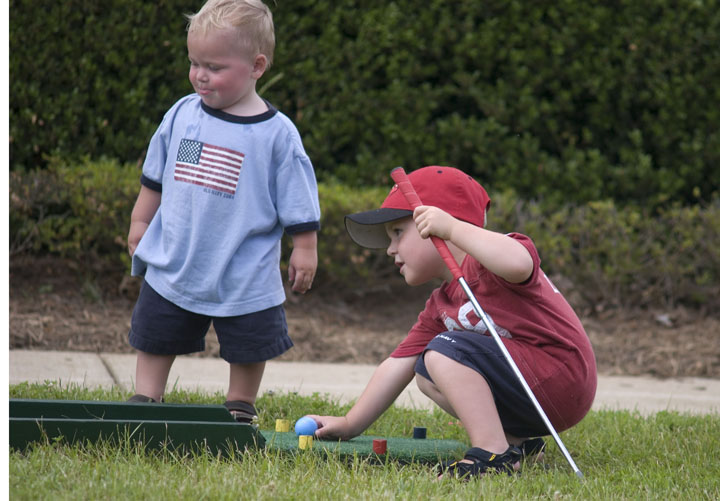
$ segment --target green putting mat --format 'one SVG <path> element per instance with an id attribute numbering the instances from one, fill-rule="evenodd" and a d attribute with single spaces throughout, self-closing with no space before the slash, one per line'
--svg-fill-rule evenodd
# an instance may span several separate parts
<path id="1" fill-rule="evenodd" d="M 129 441 L 151 449 L 166 447 L 171 449 L 210 450 L 213 454 L 226 453 L 264 446 L 264 438 L 254 427 L 236 422 L 223 405 L 200 405 L 83 401 L 11 399 L 9 407 L 9 430 L 10 446 L 22 450 L 34 442 L 60 440 L 70 443 L 95 442 L 99 440 Z"/>
<path id="2" fill-rule="evenodd" d="M 163 420 L 180 421 L 211 421 L 235 423 L 234 419 L 223 405 L 206 405 L 151 403 L 141 403 L 94 401 L 18 399 L 10 399 L 9 417 L 73 419 L 106 419 L 119 420 L 126 419 L 159 421 Z"/>
<path id="3" fill-rule="evenodd" d="M 330 454 L 348 458 L 355 457 L 365 458 L 369 457 L 382 461 L 389 460 L 407 463 L 415 462 L 424 463 L 435 463 L 440 461 L 462 457 L 462 452 L 468 447 L 462 443 L 455 440 L 437 439 L 421 439 L 398 437 L 387 437 L 362 435 L 347 441 L 336 441 L 313 439 L 312 453 Z M 262 431 L 268 449 L 274 449 L 287 452 L 308 453 L 308 449 L 303 450 L 298 447 L 299 438 L 292 432 L 278 432 Z M 377 455 L 373 451 L 373 443 L 374 439 L 382 439 L 387 441 L 386 454 Z"/>
<path id="4" fill-rule="evenodd" d="M 126 441 L 152 449 L 167 447 L 172 449 L 191 450 L 209 449 L 213 454 L 235 452 L 264 447 L 282 452 L 331 454 L 349 458 L 356 457 L 405 462 L 431 463 L 458 457 L 465 448 L 464 444 L 453 440 L 360 436 L 348 441 L 314 440 L 312 450 L 301 450 L 298 445 L 299 440 L 294 432 L 259 431 L 251 425 L 237 423 L 223 405 L 204 405 L 52 400 L 10 399 L 9 412 L 9 446 L 21 450 L 33 443 L 47 440 L 71 443 L 91 443 L 99 440 Z M 373 453 L 373 439 L 387 439 L 387 452 L 380 455 Z"/>

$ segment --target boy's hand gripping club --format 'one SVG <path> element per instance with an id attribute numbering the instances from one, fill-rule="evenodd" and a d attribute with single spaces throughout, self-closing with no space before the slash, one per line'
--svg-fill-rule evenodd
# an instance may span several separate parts
<path id="1" fill-rule="evenodd" d="M 431 239 L 455 279 L 457 279 L 471 303 L 476 314 L 481 318 L 523 387 L 527 395 L 531 400 L 553 438 L 577 476 L 582 479 L 583 475 L 576 465 L 550 421 L 537 400 L 528 384 L 503 343 L 494 326 L 478 302 L 463 276 L 461 270 L 443 239 L 433 235 Z M 391 171 L 391 176 L 413 210 L 422 204 L 407 175 L 402 167 L 397 167 Z"/>

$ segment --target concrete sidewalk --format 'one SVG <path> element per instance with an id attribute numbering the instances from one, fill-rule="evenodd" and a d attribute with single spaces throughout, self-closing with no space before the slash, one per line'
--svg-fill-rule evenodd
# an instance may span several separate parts
<path id="1" fill-rule="evenodd" d="M 634 410 L 645 416 L 665 409 L 697 414 L 708 413 L 720 413 L 720 380 L 692 378 L 662 380 L 646 377 L 599 376 L 598 389 L 593 409 Z M 116 386 L 128 391 L 132 390 L 135 371 L 135 354 L 100 354 L 73 352 L 11 350 L 9 354 L 9 383 L 59 381 L 64 385 L 71 384 L 108 388 Z M 260 391 L 296 392 L 302 395 L 321 394 L 345 404 L 358 398 L 375 369 L 375 365 L 366 365 L 270 361 L 267 365 Z M 229 371 L 227 363 L 220 359 L 179 356 L 172 367 L 167 388 L 175 387 L 189 390 L 199 390 L 206 393 L 226 392 Z M 402 406 L 420 408 L 431 408 L 435 405 L 411 383 L 403 392 L 396 403 Z"/>

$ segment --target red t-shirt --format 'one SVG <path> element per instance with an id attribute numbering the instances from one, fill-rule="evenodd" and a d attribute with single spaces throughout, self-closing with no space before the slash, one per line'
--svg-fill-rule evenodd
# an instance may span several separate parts
<path id="1" fill-rule="evenodd" d="M 533 242 L 525 235 L 512 233 L 508 235 L 523 244 L 531 254 L 534 266 L 531 278 L 520 284 L 512 284 L 492 273 L 470 256 L 466 257 L 461 266 L 463 276 L 503 341 L 507 349 L 553 425 L 559 431 L 569 428 L 581 420 L 591 407 L 595 395 L 597 380 L 595 357 L 589 340 L 579 319 L 569 304 L 541 269 L 539 256 Z M 391 357 L 399 358 L 418 355 L 438 333 L 455 330 L 475 331 L 482 335 L 490 335 L 485 325 L 475 312 L 458 281 L 454 280 L 434 290 L 408 335 L 392 353 Z"/>

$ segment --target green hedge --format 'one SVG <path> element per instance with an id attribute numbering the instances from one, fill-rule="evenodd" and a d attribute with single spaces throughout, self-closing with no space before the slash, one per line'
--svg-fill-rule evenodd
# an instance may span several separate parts
<path id="1" fill-rule="evenodd" d="M 388 184 L 387 171 L 399 164 L 411 169 L 430 164 L 456 165 L 499 190 L 514 189 L 524 200 L 539 199 L 549 206 L 609 199 L 657 208 L 672 200 L 687 205 L 710 200 L 720 187 L 720 4 L 715 0 L 641 0 L 606 3 L 566 0 L 554 2 L 446 0 L 336 1 L 285 0 L 271 4 L 275 16 L 278 45 L 274 66 L 260 83 L 266 96 L 296 122 L 321 180 L 338 179 L 347 184 L 375 186 Z M 106 156 L 133 163 L 143 156 L 147 141 L 166 110 L 179 96 L 189 93 L 183 13 L 198 10 L 202 0 L 109 0 L 105 2 L 10 0 L 10 122 L 11 168 L 42 166 L 50 154 L 73 158 Z"/>
<path id="2" fill-rule="evenodd" d="M 712 309 L 720 306 L 720 197 L 709 204 L 686 207 L 675 204 L 653 215 L 646 209 L 628 206 L 620 208 L 612 202 L 596 202 L 581 206 L 568 205 L 552 213 L 546 213 L 535 203 L 526 203 L 509 196 L 494 206 L 490 222 L 495 218 L 496 229 L 507 228 L 532 236 L 539 250 L 545 271 L 564 288 L 572 290 L 574 302 L 596 311 L 620 307 L 651 307 L 670 308 L 682 305 Z"/>
<path id="3" fill-rule="evenodd" d="M 546 271 L 579 308 L 596 309 L 619 307 L 672 307 L 680 305 L 716 309 L 720 307 L 720 197 L 708 205 L 688 207 L 672 206 L 653 216 L 645 209 L 618 207 L 612 202 L 593 203 L 582 206 L 567 205 L 555 212 L 547 213 L 536 203 L 523 202 L 511 191 L 496 192 L 488 187 L 493 200 L 489 216 L 489 228 L 501 232 L 519 231 L 532 237 L 538 248 Z M 128 271 L 126 242 L 130 213 L 139 189 L 139 166 L 109 160 L 91 162 L 86 160 L 78 163 L 52 163 L 45 172 L 16 170 L 10 173 L 10 257 L 22 253 L 49 253 L 74 259 L 86 267 L 99 261 L 119 271 Z M 362 288 L 397 276 L 397 270 L 384 251 L 370 251 L 353 244 L 344 230 L 344 216 L 349 213 L 376 208 L 385 197 L 389 185 L 370 189 L 353 189 L 336 182 L 322 182 L 319 187 L 322 216 L 319 243 L 319 268 L 315 288 Z M 284 257 L 288 256 L 286 239 Z"/>
<path id="4" fill-rule="evenodd" d="M 89 261 L 106 261 L 111 266 L 129 268 L 126 239 L 129 228 L 130 214 L 139 190 L 139 169 L 131 164 L 121 165 L 116 160 L 104 160 L 93 162 L 86 160 L 71 164 L 52 162 L 45 171 L 11 171 L 10 176 L 10 256 L 22 253 L 50 254 L 73 258 L 79 262 Z"/>
<path id="5" fill-rule="evenodd" d="M 40 0 L 10 0 L 10 73 L 12 82 L 10 93 L 10 166 L 32 168 L 45 163 L 51 154 L 79 158 L 88 155 L 95 158 L 104 156 L 133 161 L 141 157 L 152 133 L 159 123 L 163 112 L 177 97 L 193 91 L 187 79 L 187 54 L 183 42 L 184 20 L 181 13 L 191 11 L 197 2 L 161 1 L 155 2 L 116 0 L 97 2 L 78 0 L 63 2 L 48 2 Z"/>
<path id="6" fill-rule="evenodd" d="M 86 263 L 97 263 L 99 267 L 113 268 L 129 272 L 130 259 L 127 253 L 127 233 L 129 229 L 131 211 L 140 188 L 139 180 L 141 171 L 137 165 L 120 163 L 114 160 L 91 161 L 87 159 L 76 163 L 53 162 L 43 171 L 30 171 L 18 170 L 10 172 L 10 255 L 29 254 L 51 254 Z M 383 254 L 364 250 L 353 243 L 344 229 L 344 214 L 375 208 L 387 193 L 385 187 L 355 191 L 335 182 L 319 184 L 319 197 L 323 212 L 321 223 L 322 231 L 318 246 L 320 275 L 335 285 L 351 281 L 361 284 L 396 273 L 394 266 L 385 259 Z M 283 243 L 285 258 L 289 257 L 290 239 L 286 238 Z"/>

